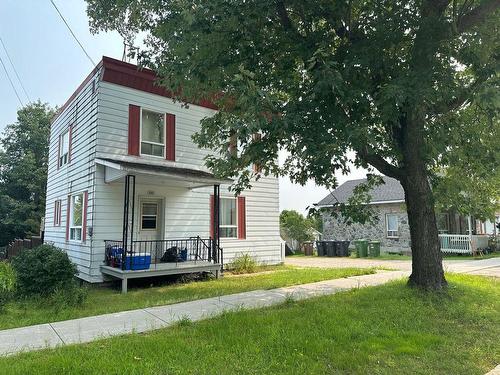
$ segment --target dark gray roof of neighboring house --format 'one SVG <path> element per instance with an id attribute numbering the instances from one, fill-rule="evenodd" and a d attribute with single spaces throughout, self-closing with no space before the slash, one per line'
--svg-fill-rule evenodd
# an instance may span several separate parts
<path id="1" fill-rule="evenodd" d="M 384 183 L 373 188 L 370 193 L 371 197 L 372 197 L 370 203 L 385 202 L 390 202 L 392 201 L 397 202 L 404 201 L 404 191 L 400 183 L 395 179 L 385 176 L 383 176 Z M 355 180 L 351 180 L 347 181 L 341 185 L 331 193 L 317 203 L 317 206 L 329 206 L 338 203 L 346 203 L 349 197 L 353 194 L 354 188 L 358 185 L 367 181 L 367 179 L 359 179 Z"/>

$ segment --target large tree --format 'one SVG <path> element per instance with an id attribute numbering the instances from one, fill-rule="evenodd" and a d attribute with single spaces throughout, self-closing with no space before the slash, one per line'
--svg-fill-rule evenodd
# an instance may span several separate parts
<path id="1" fill-rule="evenodd" d="M 206 162 L 217 173 L 238 178 L 237 190 L 249 185 L 255 172 L 249 167 L 253 162 L 261 166 L 256 175 L 286 173 L 296 182 L 303 183 L 311 178 L 328 188 L 336 185 L 334 171 L 349 172 L 347 150 L 355 151 L 355 165 L 371 166 L 384 174 L 398 179 L 404 188 L 412 241 L 412 271 L 409 284 L 437 290 L 446 285 L 443 270 L 430 180 L 431 172 L 446 163 L 446 152 L 461 128 L 474 125 L 461 117 L 461 111 L 473 104 L 490 128 L 498 128 L 498 108 L 499 0 L 314 0 L 87 0 L 92 30 L 118 30 L 128 37 L 138 31 L 146 34 L 145 48 L 139 56 L 141 63 L 156 70 L 161 78 L 158 83 L 179 94 L 179 100 L 208 98 L 217 102 L 220 110 L 216 115 L 203 121 L 201 131 L 195 138 L 199 145 L 220 151 Z M 283 167 L 277 164 L 277 156 L 280 149 L 286 149 L 289 155 Z M 237 139 L 238 153 L 227 152 L 230 142 Z"/>
<path id="2" fill-rule="evenodd" d="M 26 105 L 17 112 L 17 121 L 7 126 L 0 140 L 0 245 L 4 245 L 14 238 L 24 238 L 24 236 L 38 234 L 41 220 L 44 215 L 46 190 L 48 147 L 50 128 L 50 120 L 55 112 L 45 104 L 37 102 Z"/>

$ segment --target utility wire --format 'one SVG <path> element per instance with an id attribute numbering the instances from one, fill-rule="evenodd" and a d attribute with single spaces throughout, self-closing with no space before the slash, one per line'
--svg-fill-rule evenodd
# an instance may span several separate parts
<path id="1" fill-rule="evenodd" d="M 24 105 L 12 81 L 4 63 L 0 55 L 0 62 L 3 67 L 3 68 L 10 83 L 16 95 L 18 100 L 21 105 L 21 106 L 25 106 Z"/>
<path id="2" fill-rule="evenodd" d="M 26 90 L 15 67 L 15 66 L 12 61 L 4 43 L 1 37 L 0 38 L 0 42 L 2 45 L 8 59 L 19 82 L 20 85 L 29 103 L 31 102 L 29 95 L 28 95 Z"/>
<path id="3" fill-rule="evenodd" d="M 87 52 L 82 44 L 74 33 L 62 14 L 56 5 L 53 0 L 50 0 L 50 1 L 62 20 L 63 21 L 73 37 L 81 48 L 84 53 L 94 66 L 96 66 L 96 64 Z"/>

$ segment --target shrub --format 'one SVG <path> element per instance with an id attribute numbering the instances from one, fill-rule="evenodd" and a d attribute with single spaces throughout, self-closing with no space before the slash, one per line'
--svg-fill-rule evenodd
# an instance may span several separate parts
<path id="1" fill-rule="evenodd" d="M 248 254 L 243 254 L 233 259 L 228 268 L 235 274 L 252 273 L 256 271 L 258 265 L 256 260 Z"/>
<path id="2" fill-rule="evenodd" d="M 9 263 L 5 262 L 0 262 L 0 311 L 5 304 L 11 297 L 15 289 L 16 285 L 16 278 L 15 273 L 12 267 Z"/>
<path id="3" fill-rule="evenodd" d="M 75 275 L 77 274 L 77 268 L 70 260 L 66 253 L 59 249 L 51 245 L 42 245 L 30 250 L 28 249 L 24 250 L 17 256 L 12 259 L 12 264 L 17 276 L 17 289 L 19 294 L 25 296 L 31 296 L 35 295 L 44 296 L 52 295 L 58 289 L 63 289 L 72 283 Z"/>

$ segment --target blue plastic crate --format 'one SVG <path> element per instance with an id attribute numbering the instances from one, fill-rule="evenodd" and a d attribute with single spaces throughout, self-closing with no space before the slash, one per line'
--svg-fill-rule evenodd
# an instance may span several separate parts
<path id="1" fill-rule="evenodd" d="M 135 255 L 127 256 L 125 260 L 125 270 L 142 270 L 149 269 L 151 264 L 151 254 L 147 253 L 143 254 L 139 254 Z"/>

